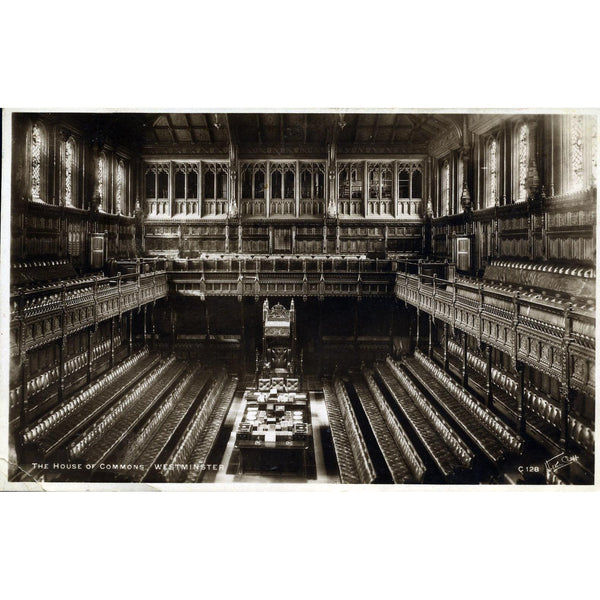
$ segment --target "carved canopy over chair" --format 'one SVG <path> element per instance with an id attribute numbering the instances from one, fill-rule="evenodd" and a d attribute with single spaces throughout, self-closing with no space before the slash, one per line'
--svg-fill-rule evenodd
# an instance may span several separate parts
<path id="1" fill-rule="evenodd" d="M 267 298 L 263 305 L 263 354 L 262 367 L 263 377 L 284 377 L 293 376 L 297 371 L 296 348 L 296 323 L 294 301 L 292 300 L 289 310 L 280 304 L 276 304 L 271 309 Z"/>

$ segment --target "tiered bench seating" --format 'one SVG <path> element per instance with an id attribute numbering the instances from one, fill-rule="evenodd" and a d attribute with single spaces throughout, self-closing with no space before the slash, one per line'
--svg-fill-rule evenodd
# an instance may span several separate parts
<path id="1" fill-rule="evenodd" d="M 478 401 L 431 360 L 417 350 L 414 357 L 404 357 L 403 363 L 411 374 L 442 406 L 461 428 L 475 443 L 489 460 L 496 464 L 502 460 L 507 453 L 519 454 L 523 447 L 523 439 L 512 431 L 502 420 Z"/>
<path id="2" fill-rule="evenodd" d="M 219 401 L 211 414 L 198 443 L 192 453 L 190 463 L 194 466 L 189 472 L 185 482 L 199 482 L 206 471 L 201 467 L 206 464 L 209 454 L 213 447 L 226 416 L 230 406 L 238 384 L 238 377 L 232 377 L 225 385 L 221 393 Z"/>
<path id="3" fill-rule="evenodd" d="M 192 454 L 202 435 L 205 427 L 218 401 L 227 379 L 226 371 L 220 371 L 213 381 L 203 403 L 186 428 L 181 438 L 163 465 L 161 465 L 163 480 L 172 483 L 180 481 L 186 477 Z"/>
<path id="4" fill-rule="evenodd" d="M 132 441 L 131 446 L 124 455 L 123 460 L 135 464 L 144 465 L 144 470 L 127 475 L 129 480 L 140 481 L 147 477 L 156 463 L 160 463 L 161 457 L 169 450 L 169 445 L 176 441 L 204 398 L 212 371 L 196 367 L 190 383 L 173 403 L 164 403 L 149 422 Z M 163 416 L 160 412 L 167 412 Z"/>
<path id="5" fill-rule="evenodd" d="M 362 434 L 345 387 L 340 379 L 335 379 L 334 384 L 335 393 L 339 405 L 342 418 L 342 422 L 347 433 L 350 445 L 354 459 L 360 483 L 366 484 L 371 483 L 376 479 L 377 474 L 368 452 L 366 444 Z"/>
<path id="6" fill-rule="evenodd" d="M 396 444 L 392 435 L 369 389 L 360 376 L 356 375 L 351 378 L 351 382 L 355 390 L 369 422 L 392 477 L 394 483 L 405 483 L 413 481 L 413 474 L 410 468 Z"/>
<path id="7" fill-rule="evenodd" d="M 408 421 L 444 477 L 453 477 L 471 466 L 474 454 L 455 433 L 443 418 L 431 405 L 405 373 L 388 357 L 387 363 L 378 363 L 375 368 L 386 387 L 395 400 L 396 406 Z"/>
<path id="8" fill-rule="evenodd" d="M 376 405 L 380 412 L 396 445 L 402 454 L 403 458 L 411 472 L 412 480 L 419 483 L 423 481 L 426 471 L 426 467 L 410 439 L 400 424 L 396 416 L 385 399 L 379 387 L 374 379 L 372 370 L 363 367 L 363 375 Z"/>
<path id="9" fill-rule="evenodd" d="M 175 357 L 169 357 L 141 381 L 133 389 L 123 397 L 75 440 L 68 447 L 69 454 L 72 460 L 85 462 L 91 465 L 97 465 L 103 461 L 111 454 L 133 429 L 152 409 L 157 403 L 176 383 L 188 365 L 182 362 L 176 362 Z"/>
<path id="10" fill-rule="evenodd" d="M 152 369 L 159 363 L 159 356 L 150 354 L 146 348 L 124 361 L 94 382 L 26 428 L 21 434 L 23 444 L 34 446 L 34 452 L 42 457 L 50 456 L 116 401 L 120 397 L 135 386 Z"/>
<path id="11" fill-rule="evenodd" d="M 358 473 L 353 452 L 352 451 L 349 437 L 345 429 L 342 416 L 338 402 L 330 382 L 323 380 L 322 384 L 325 403 L 331 432 L 338 464 L 338 467 L 341 483 L 348 484 L 352 484 L 361 483 Z"/>

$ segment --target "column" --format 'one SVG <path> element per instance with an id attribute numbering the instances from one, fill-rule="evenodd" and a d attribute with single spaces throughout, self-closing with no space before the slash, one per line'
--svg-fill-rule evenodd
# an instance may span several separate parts
<path id="1" fill-rule="evenodd" d="M 394 346 L 393 339 L 394 323 L 395 305 L 396 301 L 392 299 L 389 321 L 389 339 L 390 347 L 389 354 L 394 357 Z"/>
<path id="2" fill-rule="evenodd" d="M 368 164 L 365 159 L 363 166 L 363 215 L 365 218 L 368 214 L 368 199 L 369 195 L 368 184 Z"/>
<path id="3" fill-rule="evenodd" d="M 147 305 L 143 305 L 143 342 L 144 348 L 147 344 Z"/>
<path id="4" fill-rule="evenodd" d="M 448 345 L 449 327 L 447 323 L 444 323 L 443 330 L 444 343 L 443 348 L 443 367 L 445 372 L 448 372 Z"/>
<path id="5" fill-rule="evenodd" d="M 151 308 L 150 314 L 151 324 L 151 349 L 154 350 L 156 349 L 156 341 L 155 314 L 155 309 L 154 304 Z"/>
<path id="6" fill-rule="evenodd" d="M 322 312 L 323 300 L 319 299 L 318 302 L 318 340 L 317 338 L 318 351 L 319 374 L 322 375 L 323 371 L 323 350 L 322 319 Z"/>
<path id="7" fill-rule="evenodd" d="M 92 327 L 88 327 L 88 341 L 87 364 L 86 383 L 89 384 L 92 378 L 93 362 L 93 345 L 94 347 L 93 331 Z"/>
<path id="8" fill-rule="evenodd" d="M 468 335 L 465 333 L 462 334 L 463 350 L 462 371 L 461 376 L 462 374 L 462 383 L 463 387 L 468 387 Z"/>
<path id="9" fill-rule="evenodd" d="M 128 348 L 129 356 L 131 356 L 133 351 L 133 311 L 129 311 L 128 322 Z"/>
<path id="10" fill-rule="evenodd" d="M 176 331 L 176 314 L 172 305 L 170 308 L 170 324 L 171 328 L 170 345 L 170 351 L 173 352 L 175 351 Z"/>
<path id="11" fill-rule="evenodd" d="M 175 207 L 173 205 L 175 201 L 174 196 L 175 198 L 174 187 L 174 172 L 173 165 L 172 161 L 169 161 L 169 169 L 168 190 L 169 200 L 168 204 L 169 208 L 169 212 L 168 217 L 170 217 L 176 213 Z"/>
<path id="12" fill-rule="evenodd" d="M 208 306 L 207 300 L 205 300 L 204 303 L 205 312 L 206 326 L 206 340 L 208 341 L 210 338 L 210 324 Z"/>
<path id="13" fill-rule="evenodd" d="M 267 161 L 266 164 L 265 185 L 264 187 L 265 209 L 265 216 L 268 217 L 270 216 L 270 200 L 271 190 L 270 192 L 271 187 L 270 168 L 270 161 Z"/>
<path id="14" fill-rule="evenodd" d="M 65 349 L 66 337 L 64 336 L 58 340 L 59 360 L 58 386 L 57 393 L 57 398 L 59 405 L 62 401 L 64 396 L 64 371 L 65 353 Z"/>
<path id="15" fill-rule="evenodd" d="M 246 351 L 247 343 L 245 329 L 244 298 L 243 300 L 243 296 L 239 304 L 240 304 L 240 317 L 241 331 L 240 350 L 241 354 L 240 361 L 242 373 L 245 374 L 246 370 Z"/>
<path id="16" fill-rule="evenodd" d="M 295 164 L 296 173 L 295 174 L 295 216 L 296 218 L 300 216 L 300 197 L 301 193 L 300 188 L 300 164 L 298 159 Z M 312 197 L 312 190 L 311 195 Z"/>
<path id="17" fill-rule="evenodd" d="M 428 318 L 428 355 L 430 359 L 431 359 L 433 355 L 432 346 L 432 335 L 433 321 L 431 315 L 429 315 Z"/>
<path id="18" fill-rule="evenodd" d="M 524 393 L 524 364 L 517 360 L 515 367 L 515 371 L 518 385 L 517 390 L 517 413 L 518 433 L 522 436 L 524 436 L 526 432 L 526 411 Z"/>
<path id="19" fill-rule="evenodd" d="M 198 167 L 198 217 L 202 217 L 202 208 L 204 192 L 204 181 L 203 176 L 202 161 L 200 161 Z"/>
<path id="20" fill-rule="evenodd" d="M 570 395 L 568 386 L 564 385 L 560 385 L 560 392 L 561 417 L 560 422 L 560 446 L 566 453 L 569 449 L 569 430 L 568 423 L 570 408 Z"/>
<path id="21" fill-rule="evenodd" d="M 115 338 L 115 317 L 112 316 L 110 326 L 110 350 L 109 365 L 112 370 L 114 365 L 115 351 L 114 336 Z"/>
<path id="22" fill-rule="evenodd" d="M 25 426 L 26 424 L 29 405 L 27 387 L 27 383 L 29 379 L 30 369 L 29 357 L 27 353 L 23 351 L 21 358 L 21 395 L 20 420 L 21 427 Z"/>
<path id="23" fill-rule="evenodd" d="M 393 217 L 398 217 L 398 161 L 394 161 L 393 166 L 393 177 L 392 188 L 393 208 L 392 213 Z M 387 232 L 387 224 L 386 226 L 386 234 Z M 386 251 L 387 249 L 387 242 L 386 244 Z"/>
<path id="24" fill-rule="evenodd" d="M 486 405 L 489 409 L 493 407 L 493 399 L 492 376 L 492 349 L 490 345 L 484 345 L 484 351 L 486 359 Z"/>
<path id="25" fill-rule="evenodd" d="M 354 314 L 353 329 L 354 347 L 356 352 L 358 352 L 358 299 L 357 299 L 354 305 Z"/>
<path id="26" fill-rule="evenodd" d="M 420 312 L 417 308 L 416 313 L 417 316 L 416 321 L 416 334 L 415 345 L 415 349 L 419 349 L 420 335 Z"/>

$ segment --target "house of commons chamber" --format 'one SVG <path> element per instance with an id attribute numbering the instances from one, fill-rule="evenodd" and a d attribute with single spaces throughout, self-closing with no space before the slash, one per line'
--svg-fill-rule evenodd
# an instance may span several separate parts
<path id="1" fill-rule="evenodd" d="M 593 485 L 595 452 L 595 301 L 597 116 L 581 110 L 534 114 L 366 112 L 115 113 L 15 112 L 11 114 L 9 349 L 8 413 L 10 482 L 215 483 Z"/>

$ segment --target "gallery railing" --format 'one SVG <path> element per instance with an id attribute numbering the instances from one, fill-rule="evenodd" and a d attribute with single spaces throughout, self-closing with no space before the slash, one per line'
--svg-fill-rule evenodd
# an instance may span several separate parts
<path id="1" fill-rule="evenodd" d="M 479 280 L 453 280 L 453 268 L 449 267 L 450 279 L 424 274 L 422 265 L 412 263 L 403 271 L 396 272 L 395 297 L 430 315 L 434 320 L 468 333 L 478 341 L 508 354 L 514 361 L 529 365 L 558 380 L 569 387 L 593 396 L 595 389 L 595 319 L 594 308 L 574 303 L 558 295 L 550 296 L 538 290 L 507 291 L 500 285 Z M 401 270 L 404 263 L 397 263 Z"/>

